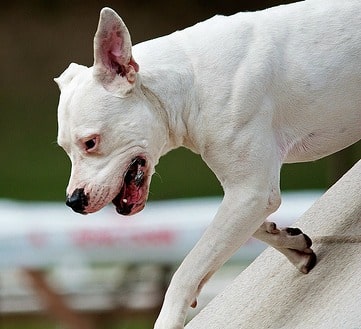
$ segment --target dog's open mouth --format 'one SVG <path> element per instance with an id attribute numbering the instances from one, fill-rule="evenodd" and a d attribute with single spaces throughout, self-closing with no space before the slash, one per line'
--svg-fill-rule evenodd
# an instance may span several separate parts
<path id="1" fill-rule="evenodd" d="M 123 184 L 118 194 L 112 201 L 115 206 L 118 213 L 124 215 L 129 215 L 137 212 L 143 209 L 147 196 L 147 191 L 146 160 L 141 157 L 136 157 L 131 163 L 128 168 L 124 175 L 124 179 Z"/>

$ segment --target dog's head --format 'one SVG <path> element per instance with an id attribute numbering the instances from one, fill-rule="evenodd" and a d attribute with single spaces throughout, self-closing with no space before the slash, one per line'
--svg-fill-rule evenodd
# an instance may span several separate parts
<path id="1" fill-rule="evenodd" d="M 101 12 L 98 28 L 94 40 L 94 65 L 90 68 L 72 63 L 56 81 L 61 91 L 58 110 L 58 143 L 66 151 L 72 162 L 72 170 L 67 192 L 67 205 L 77 212 L 85 214 L 97 211 L 112 201 L 120 214 L 131 215 L 143 209 L 148 195 L 150 179 L 160 155 L 165 132 L 157 119 L 150 103 L 141 90 L 138 73 L 139 68 L 132 56 L 132 47 L 129 32 L 120 17 L 112 9 L 104 8 Z"/>

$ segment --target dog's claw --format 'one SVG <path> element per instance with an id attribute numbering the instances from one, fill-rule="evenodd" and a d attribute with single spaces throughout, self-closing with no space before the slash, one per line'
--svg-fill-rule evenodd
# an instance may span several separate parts
<path id="1" fill-rule="evenodd" d="M 195 299 L 191 305 L 191 308 L 196 308 L 197 306 L 197 299 Z"/>

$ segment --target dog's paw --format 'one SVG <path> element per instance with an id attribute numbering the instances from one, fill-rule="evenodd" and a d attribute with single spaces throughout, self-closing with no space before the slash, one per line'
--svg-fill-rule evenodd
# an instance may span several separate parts
<path id="1" fill-rule="evenodd" d="M 310 237 L 302 232 L 299 228 L 292 228 L 290 227 L 282 229 L 278 229 L 275 223 L 267 223 L 266 231 L 272 235 L 272 245 L 287 257 L 290 262 L 301 272 L 305 274 L 309 273 L 314 267 L 316 265 L 317 259 L 316 255 L 311 248 L 312 244 L 312 241 Z"/>
<path id="2" fill-rule="evenodd" d="M 266 229 L 267 233 L 272 234 L 272 245 L 279 248 L 285 248 L 297 250 L 301 252 L 310 253 L 312 252 L 311 248 L 312 244 L 312 241 L 309 236 L 305 234 L 298 228 L 293 228 L 289 227 L 282 229 L 277 228 L 276 223 L 268 222 Z"/>

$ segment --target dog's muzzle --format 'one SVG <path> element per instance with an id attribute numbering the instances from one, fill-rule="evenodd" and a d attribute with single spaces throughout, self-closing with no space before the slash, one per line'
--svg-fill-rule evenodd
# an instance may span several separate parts
<path id="1" fill-rule="evenodd" d="M 83 214 L 85 213 L 85 207 L 88 206 L 88 196 L 84 194 L 84 190 L 85 189 L 81 188 L 79 189 L 75 189 L 71 196 L 67 196 L 66 203 L 66 205 L 70 207 L 76 212 Z"/>

